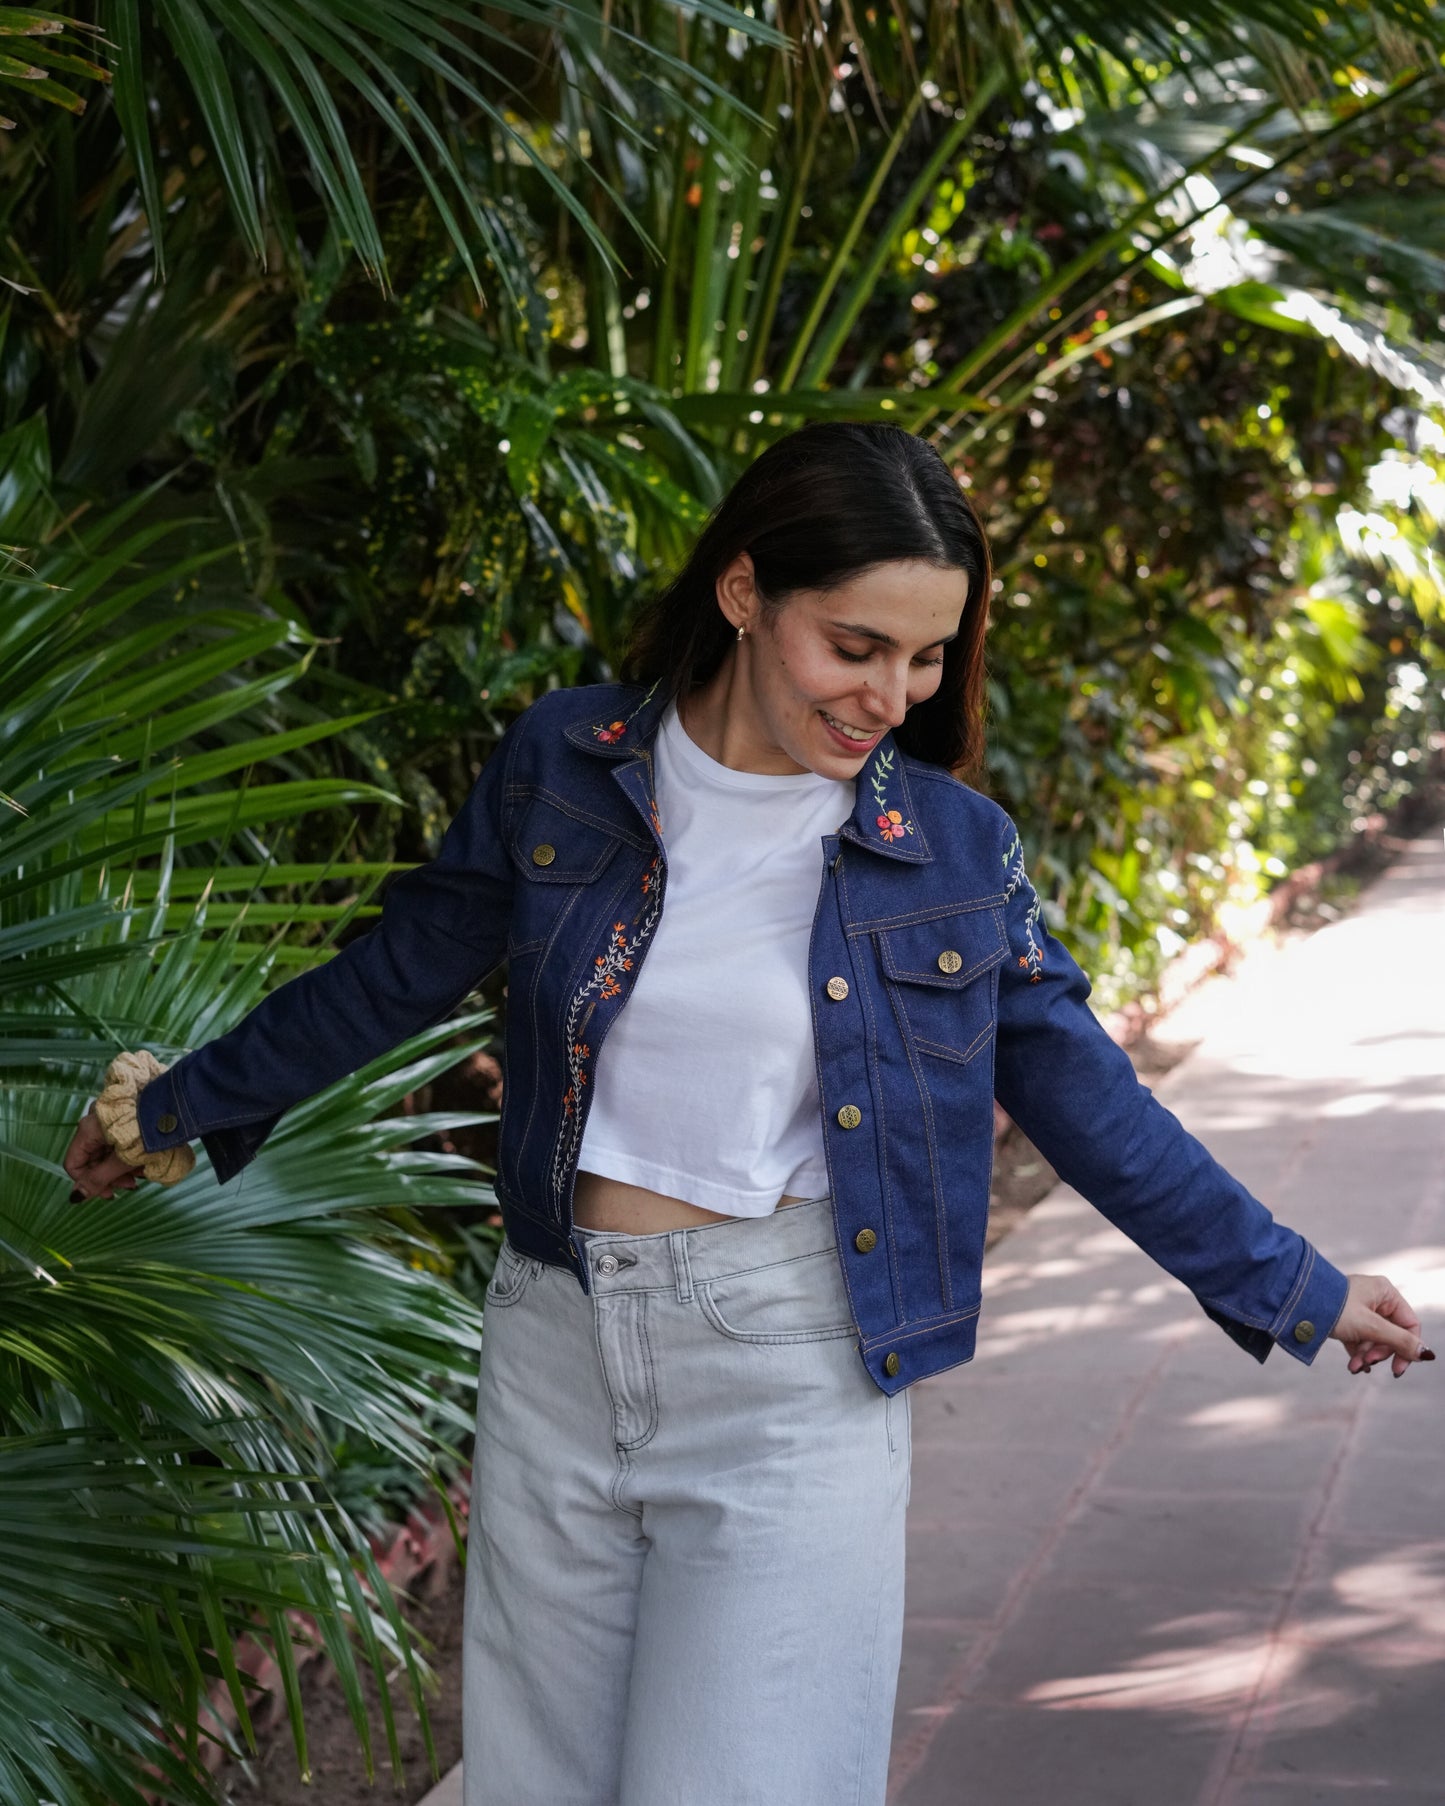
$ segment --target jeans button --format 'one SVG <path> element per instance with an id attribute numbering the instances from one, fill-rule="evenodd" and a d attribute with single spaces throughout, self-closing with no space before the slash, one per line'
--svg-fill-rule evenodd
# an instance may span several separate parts
<path id="1" fill-rule="evenodd" d="M 616 1257 L 610 1254 L 605 1254 L 598 1259 L 597 1270 L 599 1274 L 610 1277 L 619 1270 L 619 1263 Z"/>

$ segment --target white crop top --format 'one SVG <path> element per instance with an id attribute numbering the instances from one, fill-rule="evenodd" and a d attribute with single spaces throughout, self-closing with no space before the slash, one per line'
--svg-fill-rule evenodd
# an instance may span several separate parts
<path id="1" fill-rule="evenodd" d="M 809 940 L 823 873 L 822 835 L 835 833 L 854 807 L 854 785 L 810 773 L 782 776 L 735 771 L 710 758 L 687 735 L 673 702 L 663 716 L 654 747 L 655 791 L 666 856 L 666 890 L 661 916 L 627 999 L 599 1051 L 578 1167 L 735 1217 L 768 1216 L 784 1194 L 815 1198 L 827 1192 L 808 978 Z"/>

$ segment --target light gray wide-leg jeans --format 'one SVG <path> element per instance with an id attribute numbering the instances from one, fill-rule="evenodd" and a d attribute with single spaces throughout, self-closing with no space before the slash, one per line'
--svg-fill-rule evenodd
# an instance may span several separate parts
<path id="1" fill-rule="evenodd" d="M 884 1396 L 861 1366 L 836 1251 L 829 1199 L 786 1206 L 772 1216 L 638 1236 L 580 1230 L 594 1290 L 503 1245 L 486 1303 L 466 1585 L 464 1745 L 464 1806 L 883 1806 L 902 1632 L 905 1522 L 911 1452 L 909 1395 Z"/>

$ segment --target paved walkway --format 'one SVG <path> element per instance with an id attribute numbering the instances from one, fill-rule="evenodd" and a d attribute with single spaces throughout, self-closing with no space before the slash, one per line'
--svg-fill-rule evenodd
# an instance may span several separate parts
<path id="1" fill-rule="evenodd" d="M 1188 1295 L 1067 1188 L 1056 1189 L 991 1255 L 978 1359 L 915 1388 L 908 1620 L 895 1732 L 891 1806 L 1342 1806 L 1358 1797 L 1407 1806 L 1445 1800 L 1445 1360 L 1393 1382 L 1388 1368 L 1351 1378 L 1335 1342 L 1307 1369 L 1277 1350 L 1261 1369 L 1203 1317 Z M 1153 1089 L 1233 1172 L 1347 1270 L 1388 1271 L 1407 1291 L 1445 1358 L 1445 858 L 1439 832 L 1412 843 L 1345 919 L 1279 950 L 1260 949 L 1234 977 L 1212 980 L 1170 1017 L 1169 1034 L 1199 1045 Z M 434 1795 L 436 1806 L 461 1800 L 455 1774 Z"/>
<path id="2" fill-rule="evenodd" d="M 1260 1368 L 1203 1317 L 1188 1295 L 1067 1188 L 1058 1188 L 994 1251 L 976 1362 L 917 1388 L 908 1617 L 889 1801 L 907 1806 L 1334 1806 L 1360 1799 L 1441 1806 L 1445 1782 L 1445 1359 L 1393 1381 L 1388 1366 L 1351 1378 L 1339 1343 L 1329 1343 L 1308 1370 L 1277 1349 Z M 1169 1033 L 1201 1041 L 1155 1092 L 1269 1206 L 1347 1270 L 1389 1272 L 1412 1300 L 1445 1357 L 1445 860 L 1438 831 L 1411 844 L 1347 917 L 1280 950 L 1260 950 L 1234 978 L 1211 980 L 1170 1018 Z"/>

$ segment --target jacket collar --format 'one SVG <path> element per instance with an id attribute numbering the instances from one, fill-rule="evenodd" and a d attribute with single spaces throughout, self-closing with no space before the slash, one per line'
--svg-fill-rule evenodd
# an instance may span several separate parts
<path id="1" fill-rule="evenodd" d="M 889 732 L 871 753 L 856 779 L 854 807 L 839 831 L 840 837 L 892 859 L 910 863 L 929 863 L 933 857 L 911 803 L 905 757 Z M 582 751 L 613 760 L 649 760 L 651 745 L 669 701 L 658 682 L 639 696 L 621 699 L 612 718 L 574 722 L 564 730 L 567 740 Z"/>

